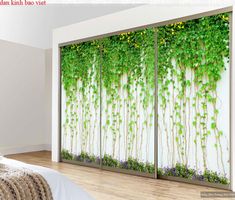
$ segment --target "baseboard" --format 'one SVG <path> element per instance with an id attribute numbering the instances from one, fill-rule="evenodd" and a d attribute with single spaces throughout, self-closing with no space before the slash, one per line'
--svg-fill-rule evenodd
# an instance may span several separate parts
<path id="1" fill-rule="evenodd" d="M 40 144 L 38 145 L 30 145 L 26 146 L 10 147 L 6 147 L 0 148 L 0 155 L 6 155 L 22 153 L 38 151 L 48 150 L 49 152 L 51 149 L 51 145 L 49 144 Z"/>

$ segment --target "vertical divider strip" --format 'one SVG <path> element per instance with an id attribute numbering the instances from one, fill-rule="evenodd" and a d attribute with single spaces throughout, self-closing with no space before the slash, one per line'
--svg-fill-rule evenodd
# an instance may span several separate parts
<path id="1" fill-rule="evenodd" d="M 230 171 L 229 177 L 230 181 L 230 189 L 232 189 L 234 185 L 235 184 L 233 179 L 232 178 L 234 173 L 233 166 L 233 149 L 234 147 L 232 146 L 234 138 L 232 134 L 233 128 L 234 125 L 232 125 L 233 119 L 233 113 L 232 115 L 233 109 L 233 87 L 234 87 L 232 83 L 234 76 L 233 78 L 233 73 L 234 69 L 232 69 L 233 65 L 233 61 L 232 57 L 233 55 L 233 51 L 232 53 L 233 46 L 232 42 L 233 42 L 232 38 L 233 30 L 233 12 L 232 12 L 230 13 L 229 14 L 229 109 L 230 107 L 229 116 L 229 141 L 230 139 L 229 146 L 229 153 L 230 153 L 229 157 L 230 163 L 230 167 L 229 171 Z"/>
<path id="2" fill-rule="evenodd" d="M 59 149 L 58 154 L 59 152 L 58 159 L 59 157 L 59 161 L 60 163 L 62 159 L 61 158 L 62 142 L 62 129 L 61 127 L 62 123 L 61 125 L 62 119 L 62 108 L 61 108 L 62 106 L 61 101 L 62 103 L 61 97 L 62 99 L 62 84 L 61 77 L 62 73 L 61 60 L 61 48 L 58 44 L 58 69 L 59 67 L 58 74 L 58 84 L 59 82 L 58 89 L 58 114 L 59 112 L 58 119 L 58 132 L 59 134 L 58 139 L 59 143 L 58 147 Z"/>
<path id="3" fill-rule="evenodd" d="M 103 61 L 102 52 L 103 49 L 102 42 L 100 39 L 99 43 L 100 57 L 100 142 L 99 140 L 100 144 L 100 169 L 102 169 L 102 65 Z"/>
<path id="4" fill-rule="evenodd" d="M 157 179 L 158 163 L 158 55 L 157 38 L 157 28 L 154 28 L 154 51 L 155 55 L 154 62 L 154 82 L 155 86 L 154 95 L 154 159 L 155 171 L 154 178 Z"/>

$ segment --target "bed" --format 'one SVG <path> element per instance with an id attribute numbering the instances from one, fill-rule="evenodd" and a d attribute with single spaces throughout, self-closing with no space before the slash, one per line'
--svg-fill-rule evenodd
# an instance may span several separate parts
<path id="1" fill-rule="evenodd" d="M 58 172 L 54 170 L 39 166 L 27 164 L 22 162 L 10 159 L 4 157 L 0 157 L 0 164 L 8 166 L 11 166 L 17 169 L 27 169 L 36 173 L 42 176 L 46 181 L 50 188 L 52 194 L 53 200 L 92 200 L 93 198 L 87 193 L 63 175 Z"/>

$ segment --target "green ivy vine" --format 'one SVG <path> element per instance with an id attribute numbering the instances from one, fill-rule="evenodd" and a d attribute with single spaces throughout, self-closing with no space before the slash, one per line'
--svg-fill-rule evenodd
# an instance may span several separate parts
<path id="1" fill-rule="evenodd" d="M 225 69 L 225 61 L 229 61 L 229 13 L 217 15 L 168 25 L 156 28 L 145 29 L 138 31 L 128 32 L 96 40 L 66 46 L 61 48 L 61 65 L 62 83 L 66 101 L 65 104 L 62 141 L 62 155 L 65 159 L 99 163 L 101 159 L 106 166 L 116 167 L 150 173 L 154 172 L 153 160 L 149 158 L 154 126 L 154 93 L 155 85 L 154 74 L 155 50 L 154 46 L 157 38 L 158 70 L 158 126 L 159 138 L 166 141 L 159 141 L 162 146 L 160 159 L 166 158 L 168 165 L 158 169 L 160 175 L 169 175 L 200 179 L 212 182 L 227 184 L 226 171 L 227 161 L 223 158 L 226 148 L 222 146 L 221 140 L 225 133 L 220 128 L 218 122 L 219 115 L 217 86 Z M 223 175 L 208 170 L 208 140 L 214 136 L 217 168 Z M 99 129 L 102 129 L 101 148 L 99 144 Z M 193 161 L 195 165 L 194 170 L 188 165 Z M 103 153 L 102 158 L 99 158 L 99 151 L 100 147 Z M 199 170 L 202 164 L 204 173 L 200 175 Z M 102 114 L 102 120 L 100 116 L 100 105 Z M 198 163 L 201 157 L 203 163 Z M 195 155 L 192 160 L 192 151 Z M 99 128 L 100 119 L 102 123 Z"/>
<path id="2" fill-rule="evenodd" d="M 163 121 L 162 134 L 166 135 L 166 145 L 167 143 L 166 153 L 169 166 L 175 166 L 176 162 L 188 165 L 190 152 L 192 147 L 191 141 L 193 136 L 195 148 L 195 154 L 196 170 L 199 167 L 197 161 L 199 148 L 201 148 L 204 170 L 208 168 L 207 160 L 208 162 L 207 153 L 208 137 L 213 133 L 216 143 L 214 144 L 217 155 L 217 163 L 218 167 L 225 176 L 225 161 L 223 158 L 223 149 L 227 149 L 221 146 L 221 138 L 224 134 L 219 128 L 217 121 L 219 113 L 218 104 L 217 84 L 221 80 L 221 76 L 225 70 L 225 59 L 229 60 L 229 18 L 227 13 L 213 16 L 172 24 L 158 28 L 158 82 L 159 88 L 158 93 L 160 100 L 161 120 Z M 170 132 L 166 122 L 168 116 L 165 116 L 168 108 L 170 111 Z M 212 107 L 213 113 L 209 118 L 209 107 Z M 177 156 L 173 153 L 177 151 Z"/>
<path id="3" fill-rule="evenodd" d="M 142 141 L 145 133 L 146 133 L 146 160 L 148 160 L 149 142 L 150 127 L 152 127 L 151 119 L 153 119 L 154 97 L 154 42 L 153 37 L 154 33 L 153 29 L 147 29 L 141 31 L 129 32 L 109 37 L 102 40 L 102 57 L 103 61 L 102 68 L 102 81 L 103 87 L 106 92 L 104 96 L 106 98 L 104 107 L 106 108 L 104 115 L 106 119 L 106 122 L 103 128 L 104 135 L 103 140 L 103 152 L 106 153 L 107 133 L 112 132 L 112 145 L 113 149 L 111 154 L 114 158 L 117 153 L 120 159 L 120 137 L 124 137 L 125 160 L 126 160 L 130 157 L 135 157 L 138 159 L 142 159 L 142 155 L 138 150 L 144 148 Z M 141 126 L 140 115 L 140 107 L 145 111 L 144 124 L 146 126 Z M 150 114 L 148 110 L 149 105 L 152 108 Z M 121 123 L 123 128 L 121 131 Z M 118 142 L 119 144 L 116 148 Z"/>
<path id="4" fill-rule="evenodd" d="M 77 149 L 77 141 L 80 141 L 81 153 L 89 152 L 91 155 L 95 153 L 91 148 L 94 144 L 94 136 L 96 133 L 89 128 L 97 122 L 91 122 L 91 118 L 92 112 L 90 104 L 94 105 L 96 111 L 95 115 L 97 119 L 99 115 L 98 111 L 100 94 L 99 88 L 100 78 L 99 70 L 102 69 L 102 82 L 103 100 L 102 110 L 105 121 L 102 127 L 103 136 L 102 139 L 102 151 L 115 157 L 120 158 L 121 150 L 121 139 L 124 139 L 125 161 L 130 157 L 135 157 L 140 160 L 144 159 L 142 154 L 139 149 L 146 149 L 145 159 L 149 161 L 149 151 L 150 135 L 153 130 L 154 102 L 154 29 L 147 29 L 140 31 L 123 33 L 117 36 L 113 36 L 99 40 L 66 46 L 61 49 L 62 82 L 66 95 L 66 104 L 64 129 L 63 142 L 67 141 L 66 137 L 70 137 L 70 152 L 74 154 L 73 149 Z M 106 152 L 107 140 L 111 138 L 112 142 L 112 152 Z M 142 125 L 139 112 L 141 108 L 144 112 L 144 125 Z M 124 119 L 122 118 L 121 111 L 124 111 Z M 147 142 L 143 144 L 144 137 Z M 88 97 L 92 95 L 92 100 Z M 100 63 L 102 59 L 102 67 Z"/>
<path id="5" fill-rule="evenodd" d="M 61 48 L 61 69 L 63 88 L 66 94 L 66 98 L 65 121 L 63 125 L 64 131 L 63 139 L 64 146 L 68 145 L 66 144 L 68 133 L 70 137 L 70 152 L 76 151 L 78 147 L 77 148 L 77 143 L 80 142 L 80 152 L 84 152 L 88 151 L 90 154 L 94 154 L 95 138 L 97 134 L 97 121 L 99 120 L 100 80 L 100 65 L 99 42 L 95 40 L 90 42 L 83 42 L 85 43 L 71 45 Z M 91 118 L 94 114 L 94 121 L 91 121 Z M 97 151 L 99 148 L 97 146 Z"/>

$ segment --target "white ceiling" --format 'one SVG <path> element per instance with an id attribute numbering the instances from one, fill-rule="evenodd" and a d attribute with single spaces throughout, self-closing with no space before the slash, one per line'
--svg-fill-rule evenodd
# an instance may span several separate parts
<path id="1" fill-rule="evenodd" d="M 144 4 L 49 4 L 46 6 L 0 6 L 0 40 L 5 40 L 26 45 L 40 48 L 47 49 L 52 47 L 52 30 L 59 27 L 68 25 L 109 14 L 143 5 Z M 180 4 L 186 6 L 191 10 L 190 6 L 211 6 L 219 4 L 224 4 L 230 2 L 234 2 L 235 0 L 188 0 L 118 0 L 119 2 L 126 1 L 132 2 L 135 1 L 139 2 L 146 1 L 157 1 L 159 5 L 169 6 L 176 5 Z M 106 0 L 65 0 L 68 1 L 89 1 L 108 1 Z M 54 1 L 66 1 L 64 0 L 46 0 L 50 3 Z M 94 31 L 95 31 L 95 27 L 91 27 Z M 117 0 L 108 0 L 116 2 Z"/>
<path id="2" fill-rule="evenodd" d="M 50 5 L 38 7 L 19 7 L 11 6 L 7 7 L 1 6 L 0 9 L 0 39 L 18 43 L 26 45 L 40 48 L 47 49 L 52 47 L 52 30 L 59 27 L 71 24 L 76 23 L 89 19 L 120 11 L 134 7 L 139 6 L 138 4 L 99 4 L 69 4 L 50 4 Z"/>

